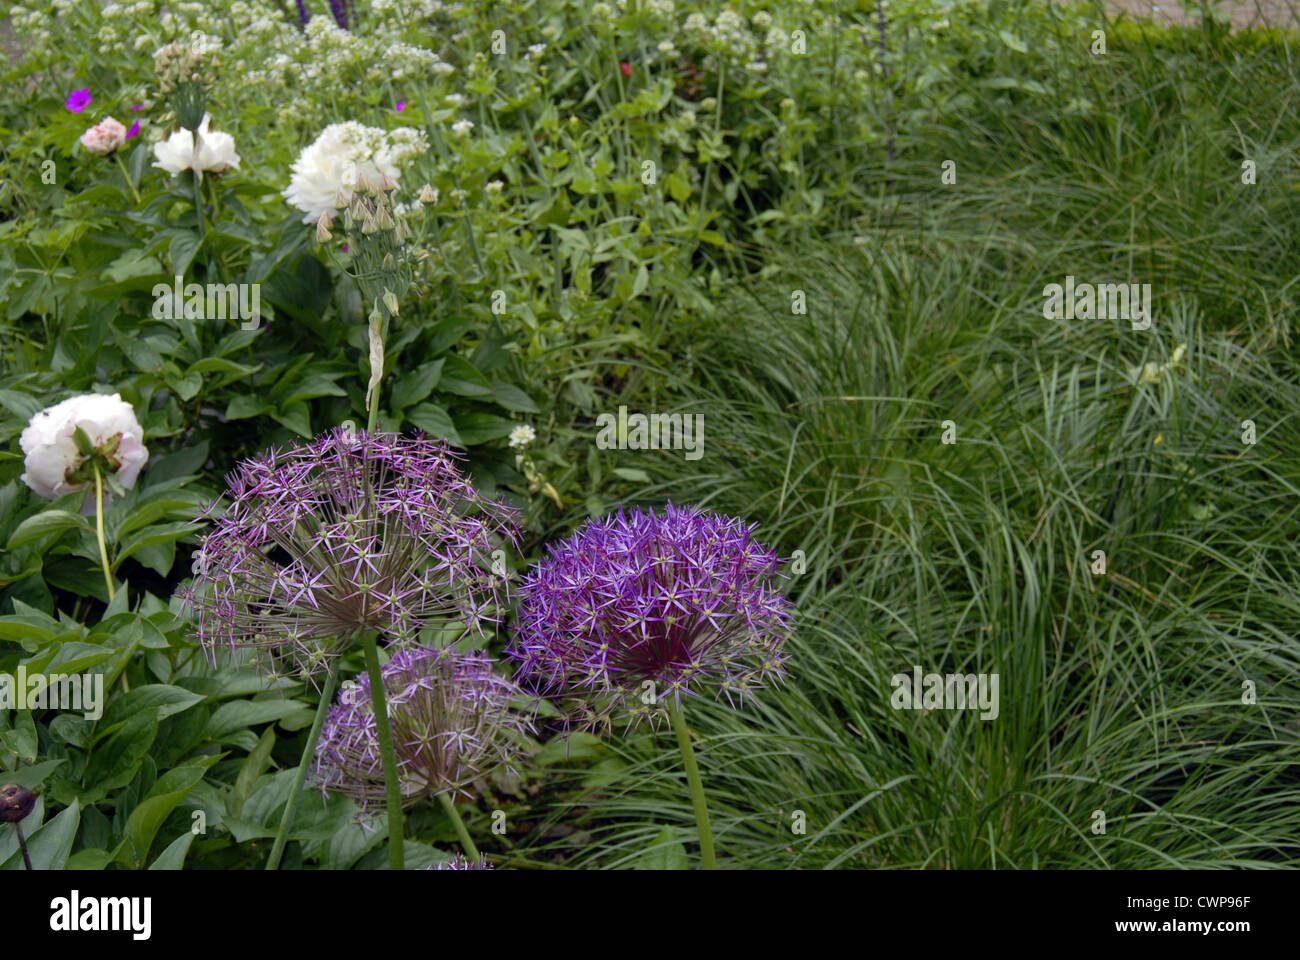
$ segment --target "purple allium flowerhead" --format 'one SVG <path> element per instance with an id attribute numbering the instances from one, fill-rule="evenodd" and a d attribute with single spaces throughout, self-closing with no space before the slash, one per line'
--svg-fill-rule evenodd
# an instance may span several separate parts
<path id="1" fill-rule="evenodd" d="M 92 98 L 87 87 L 72 92 L 65 102 L 65 108 L 75 113 L 79 113 L 91 102 Z"/>
<path id="2" fill-rule="evenodd" d="M 430 864 L 427 870 L 490 870 L 495 869 L 494 865 L 481 855 L 478 861 L 471 861 L 463 854 L 458 853 L 445 860 Z"/>
<path id="3" fill-rule="evenodd" d="M 387 664 L 381 667 L 404 807 L 447 792 L 469 796 L 468 785 L 500 766 L 511 767 L 533 728 L 530 716 L 513 707 L 511 701 L 523 696 L 516 684 L 493 671 L 493 661 L 481 652 L 458 654 L 447 648 L 412 647 L 395 651 Z M 334 790 L 351 796 L 358 804 L 364 819 L 383 811 L 386 797 L 384 775 L 367 673 L 360 675 L 357 685 L 343 689 L 323 724 L 312 779 L 326 791 Z"/>
<path id="4" fill-rule="evenodd" d="M 481 621 L 494 619 L 499 601 L 492 552 L 518 540 L 514 511 L 481 496 L 458 469 L 444 442 L 390 433 L 367 434 L 338 428 L 307 444 L 245 461 L 227 478 L 230 506 L 204 538 L 193 560 L 194 581 L 180 594 L 197 617 L 197 635 L 209 652 L 220 646 L 251 648 L 270 658 L 274 670 L 289 662 L 309 677 L 320 672 L 328 660 L 349 650 L 363 631 L 377 630 L 384 642 L 414 641 L 421 628 L 459 622 L 482 633 Z"/>
<path id="5" fill-rule="evenodd" d="M 791 625 L 790 605 L 775 585 L 778 555 L 750 537 L 752 528 L 735 519 L 669 504 L 662 515 L 635 510 L 588 522 L 535 565 L 523 580 L 521 601 L 508 654 L 521 664 L 517 678 L 543 695 L 558 699 L 571 717 L 578 716 L 589 728 L 624 715 L 635 724 L 667 696 L 678 706 L 681 697 L 711 688 L 734 707 L 749 691 L 783 675 L 783 646 Z"/>

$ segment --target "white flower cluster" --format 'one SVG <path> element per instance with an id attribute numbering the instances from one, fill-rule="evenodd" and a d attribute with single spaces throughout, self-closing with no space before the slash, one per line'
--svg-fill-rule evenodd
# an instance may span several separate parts
<path id="1" fill-rule="evenodd" d="M 399 42 L 390 45 L 384 52 L 384 62 L 392 79 L 401 79 L 409 74 L 417 77 L 440 61 L 439 56 L 432 51 Z"/>
<path id="2" fill-rule="evenodd" d="M 402 169 L 408 167 L 413 159 L 427 151 L 428 145 L 422 132 L 412 127 L 401 127 L 389 132 L 350 121 L 329 125 L 312 144 L 304 149 L 293 165 L 290 185 L 282 194 L 291 205 L 304 212 L 303 223 L 314 223 L 326 210 L 332 214 L 339 209 L 338 200 L 341 191 L 346 198 L 367 181 L 377 181 L 382 174 L 395 182 L 399 180 Z"/>

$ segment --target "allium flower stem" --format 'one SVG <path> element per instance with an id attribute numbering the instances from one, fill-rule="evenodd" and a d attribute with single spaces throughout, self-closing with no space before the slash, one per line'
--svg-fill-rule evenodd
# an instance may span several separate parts
<path id="1" fill-rule="evenodd" d="M 398 776 L 398 769 L 384 687 L 378 659 L 376 631 L 366 631 L 362 638 L 385 783 L 387 820 L 389 836 L 390 869 L 399 871 L 404 869 L 402 796 Z"/>
<path id="2" fill-rule="evenodd" d="M 108 558 L 104 531 L 103 516 L 103 482 L 98 463 L 94 463 L 93 467 L 96 485 L 96 528 L 101 564 L 105 579 L 110 603 L 115 595 L 115 590 L 111 568 Z"/>
<path id="3" fill-rule="evenodd" d="M 466 827 L 455 806 L 454 800 L 448 792 L 439 793 L 439 800 L 455 829 L 461 845 L 466 855 L 476 862 L 480 859 L 480 855 Z"/>
<path id="4" fill-rule="evenodd" d="M 676 735 L 686 771 L 697 822 L 703 869 L 710 870 L 716 869 L 714 850 L 705 795 L 691 743 L 690 732 L 681 715 L 680 708 L 669 699 L 667 703 L 667 710 Z"/>
<path id="5" fill-rule="evenodd" d="M 383 374 L 384 344 L 384 328 L 387 324 L 372 317 L 369 323 L 369 353 L 370 377 L 367 389 L 366 400 L 368 411 L 367 434 L 375 434 L 379 402 L 379 388 Z"/>
<path id="6" fill-rule="evenodd" d="M 327 671 L 320 699 L 287 803 L 275 837 L 266 870 L 278 870 L 288 834 L 302 791 L 306 776 L 311 765 L 324 721 L 332 703 L 338 679 L 338 666 Z"/>

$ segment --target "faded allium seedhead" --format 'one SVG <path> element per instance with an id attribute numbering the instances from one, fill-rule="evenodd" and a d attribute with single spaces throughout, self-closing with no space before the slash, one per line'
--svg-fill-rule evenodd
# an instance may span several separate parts
<path id="1" fill-rule="evenodd" d="M 406 807 L 448 791 L 469 796 L 467 785 L 501 765 L 510 767 L 532 727 L 530 717 L 511 706 L 511 700 L 522 695 L 515 683 L 495 673 L 490 659 L 482 653 L 456 654 L 452 650 L 417 647 L 396 651 L 382 670 L 403 801 Z M 362 674 L 356 687 L 344 690 L 324 721 L 312 777 L 323 789 L 345 793 L 358 802 L 364 818 L 384 810 L 385 785 L 368 675 Z"/>
<path id="2" fill-rule="evenodd" d="M 350 648 L 364 630 L 377 630 L 386 642 L 412 641 L 423 627 L 461 622 L 481 631 L 480 620 L 495 620 L 498 611 L 497 578 L 492 575 L 492 551 L 518 539 L 513 510 L 483 498 L 459 471 L 444 442 L 390 433 L 372 434 L 336 429 L 303 446 L 245 461 L 228 479 L 230 507 L 205 537 L 193 561 L 194 582 L 181 593 L 197 618 L 197 635 L 206 647 L 254 648 L 269 657 L 274 669 L 287 662 L 310 676 Z"/>
<path id="3" fill-rule="evenodd" d="M 775 585 L 777 555 L 750 537 L 751 528 L 734 519 L 670 505 L 662 515 L 637 511 L 590 521 L 536 565 L 523 581 L 523 594 L 509 655 L 521 664 L 519 680 L 560 701 L 571 715 L 590 728 L 625 715 L 635 724 L 667 696 L 677 705 L 681 697 L 711 688 L 735 707 L 746 693 L 783 674 L 783 645 L 789 630 L 790 606 Z"/>

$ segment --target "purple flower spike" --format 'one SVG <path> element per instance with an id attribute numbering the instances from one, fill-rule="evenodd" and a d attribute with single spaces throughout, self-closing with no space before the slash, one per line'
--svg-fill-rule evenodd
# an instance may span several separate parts
<path id="1" fill-rule="evenodd" d="M 65 103 L 65 108 L 75 113 L 80 113 L 91 102 L 92 98 L 87 87 L 71 92 Z"/>
<path id="2" fill-rule="evenodd" d="M 588 522 L 535 566 L 523 580 L 523 595 L 508 656 L 520 662 L 519 679 L 545 696 L 559 698 L 568 713 L 590 728 L 626 715 L 633 724 L 656 711 L 654 705 L 668 695 L 676 707 L 682 697 L 710 687 L 734 707 L 747 692 L 783 675 L 783 646 L 790 627 L 790 605 L 774 584 L 777 554 L 750 538 L 750 529 L 737 520 L 669 505 L 662 516 L 638 510 Z"/>
<path id="3" fill-rule="evenodd" d="M 348 30 L 348 5 L 346 0 L 330 0 L 330 6 L 332 14 L 338 26 L 342 29 Z"/>
<path id="4" fill-rule="evenodd" d="M 481 856 L 477 862 L 469 860 L 464 854 L 456 854 L 446 860 L 432 864 L 426 869 L 433 870 L 490 870 L 495 868 L 486 858 Z"/>
<path id="5" fill-rule="evenodd" d="M 406 807 L 443 793 L 471 795 L 466 789 L 474 780 L 503 765 L 509 768 L 518 755 L 533 724 L 525 714 L 511 708 L 510 701 L 521 694 L 515 683 L 494 673 L 491 660 L 483 653 L 460 655 L 447 648 L 413 648 L 396 651 L 382 670 L 403 802 Z M 367 674 L 362 674 L 357 685 L 343 689 L 323 724 L 312 779 L 326 791 L 334 790 L 351 796 L 360 806 L 363 820 L 383 811 L 386 797 L 383 770 Z"/>
<path id="6" fill-rule="evenodd" d="M 363 631 L 376 630 L 389 642 L 413 641 L 422 627 L 461 622 L 482 633 L 481 620 L 493 620 L 498 610 L 497 578 L 492 572 L 492 551 L 518 541 L 513 511 L 482 497 L 459 471 L 443 442 L 391 433 L 355 433 L 339 428 L 295 449 L 271 452 L 245 462 L 227 478 L 230 507 L 205 536 L 193 560 L 194 583 L 180 593 L 197 619 L 196 634 L 210 652 L 219 646 L 251 648 L 270 658 L 273 670 L 290 661 L 306 676 L 317 675 L 329 660 L 349 650 Z"/>

